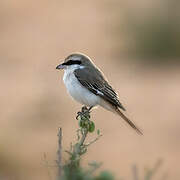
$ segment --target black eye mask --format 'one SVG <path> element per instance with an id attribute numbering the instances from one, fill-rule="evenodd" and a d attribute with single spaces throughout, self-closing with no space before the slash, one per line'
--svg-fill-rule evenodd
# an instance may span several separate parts
<path id="1" fill-rule="evenodd" d="M 70 60 L 66 62 L 61 65 L 68 65 L 66 66 L 76 64 L 80 65 L 81 63 L 81 61 L 79 60 Z"/>

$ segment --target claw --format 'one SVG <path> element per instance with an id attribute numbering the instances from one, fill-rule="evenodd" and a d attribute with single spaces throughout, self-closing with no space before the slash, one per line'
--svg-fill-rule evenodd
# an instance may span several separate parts
<path id="1" fill-rule="evenodd" d="M 83 117 L 81 116 L 83 116 L 87 118 L 90 118 L 90 110 L 92 109 L 92 105 L 90 108 L 88 108 L 85 106 L 83 106 L 80 113 L 80 110 L 77 114 L 76 118 L 78 121 L 79 116 Z"/>
<path id="2" fill-rule="evenodd" d="M 78 117 L 83 113 L 79 111 L 80 112 L 77 112 L 76 120 L 77 119 L 78 121 Z"/>

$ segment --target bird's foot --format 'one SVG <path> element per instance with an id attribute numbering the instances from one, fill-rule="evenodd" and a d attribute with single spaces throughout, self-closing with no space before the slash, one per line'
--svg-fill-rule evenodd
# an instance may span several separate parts
<path id="1" fill-rule="evenodd" d="M 77 121 L 79 117 L 83 118 L 82 117 L 90 119 L 90 111 L 93 107 L 92 106 L 89 108 L 88 108 L 85 106 L 83 106 L 81 110 L 81 111 L 78 112 L 76 117 Z"/>

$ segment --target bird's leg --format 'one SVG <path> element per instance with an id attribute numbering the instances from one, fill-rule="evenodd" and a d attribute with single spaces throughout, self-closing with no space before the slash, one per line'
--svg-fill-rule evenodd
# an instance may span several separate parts
<path id="1" fill-rule="evenodd" d="M 88 110 L 89 114 L 90 112 L 90 110 L 95 106 L 90 106 Z"/>
<path id="2" fill-rule="evenodd" d="M 76 118 L 78 121 L 78 117 L 81 116 L 88 116 L 90 119 L 90 111 L 93 107 L 94 106 L 90 106 L 88 109 L 86 106 L 83 106 L 81 110 L 81 111 L 78 112 Z"/>
<path id="3" fill-rule="evenodd" d="M 81 110 L 82 113 L 85 112 L 89 111 L 88 110 L 87 106 L 83 106 Z"/>
<path id="4" fill-rule="evenodd" d="M 78 117 L 83 115 L 84 111 L 88 109 L 86 106 L 83 106 L 81 109 L 81 111 L 78 111 L 77 114 L 76 118 L 78 121 Z"/>

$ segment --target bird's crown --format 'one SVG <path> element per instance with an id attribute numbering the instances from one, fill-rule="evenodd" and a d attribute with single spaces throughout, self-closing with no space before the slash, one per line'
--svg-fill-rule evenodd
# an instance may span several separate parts
<path id="1" fill-rule="evenodd" d="M 65 58 L 64 63 L 70 62 L 69 61 L 73 63 L 73 61 L 77 63 L 78 64 L 86 65 L 91 64 L 92 64 L 91 59 L 86 55 L 82 53 L 74 53 Z"/>

